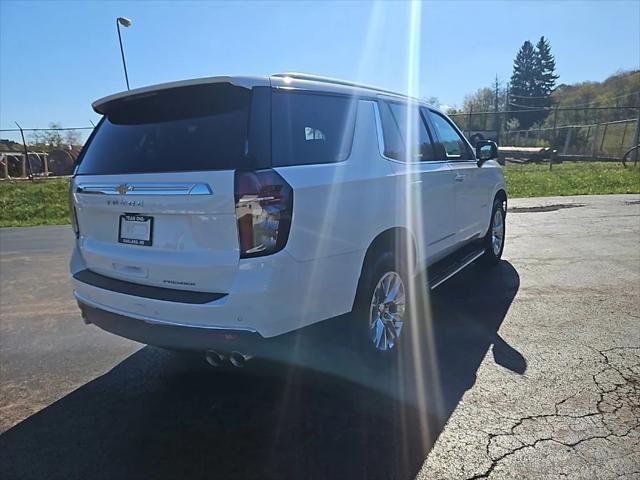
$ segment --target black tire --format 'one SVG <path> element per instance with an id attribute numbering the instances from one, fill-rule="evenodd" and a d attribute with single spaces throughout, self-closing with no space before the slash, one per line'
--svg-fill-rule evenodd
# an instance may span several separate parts
<path id="1" fill-rule="evenodd" d="M 414 288 L 413 278 L 407 266 L 408 264 L 407 257 L 401 254 L 396 254 L 389 249 L 385 249 L 367 264 L 359 285 L 353 312 L 353 327 L 352 332 L 354 344 L 362 354 L 366 361 L 377 367 L 383 365 L 393 365 L 399 353 L 404 350 L 404 345 L 408 343 L 408 338 L 411 333 L 411 323 L 410 306 Z M 375 346 L 370 325 L 371 306 L 375 291 L 380 281 L 389 274 L 393 274 L 390 278 L 395 279 L 393 275 L 397 275 L 402 282 L 402 287 L 404 291 L 404 307 L 402 327 L 397 338 L 393 338 L 393 344 L 391 348 L 383 349 Z"/>
<path id="2" fill-rule="evenodd" d="M 493 205 L 489 227 L 484 239 L 485 252 L 479 260 L 482 264 L 489 265 L 495 265 L 500 262 L 504 248 L 506 228 L 506 214 L 504 204 L 504 202 L 499 199 L 495 199 Z M 494 227 L 496 219 L 496 212 L 500 212 L 502 223 L 502 237 L 500 246 L 498 250 L 494 247 Z"/>

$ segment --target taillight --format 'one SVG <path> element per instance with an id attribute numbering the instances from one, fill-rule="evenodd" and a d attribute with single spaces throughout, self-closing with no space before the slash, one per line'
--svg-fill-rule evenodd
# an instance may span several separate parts
<path id="1" fill-rule="evenodd" d="M 73 178 L 69 185 L 69 193 L 68 197 L 69 203 L 69 212 L 71 225 L 77 239 L 79 236 L 79 229 L 73 193 L 74 185 Z"/>
<path id="2" fill-rule="evenodd" d="M 289 184 L 276 172 L 272 170 L 263 170 L 259 171 L 236 171 L 235 176 L 235 208 L 238 227 L 241 258 L 254 257 L 272 254 L 284 248 L 288 239 L 290 229 L 293 206 L 293 191 Z"/>

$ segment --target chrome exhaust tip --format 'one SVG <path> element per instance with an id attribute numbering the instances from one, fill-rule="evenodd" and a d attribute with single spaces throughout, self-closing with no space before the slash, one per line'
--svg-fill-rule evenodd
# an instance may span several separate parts
<path id="1" fill-rule="evenodd" d="M 205 352 L 205 359 L 209 365 L 215 368 L 220 367 L 224 363 L 225 357 L 222 353 L 214 350 Z"/>
<path id="2" fill-rule="evenodd" d="M 237 368 L 243 368 L 247 362 L 253 357 L 237 351 L 233 351 L 229 356 L 229 360 L 232 365 Z"/>

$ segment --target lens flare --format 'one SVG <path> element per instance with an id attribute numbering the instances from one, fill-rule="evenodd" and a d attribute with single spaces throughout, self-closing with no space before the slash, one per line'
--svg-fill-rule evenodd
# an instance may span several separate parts
<path id="1" fill-rule="evenodd" d="M 433 439 L 434 433 L 430 427 L 430 417 L 438 420 L 443 411 L 442 388 L 439 373 L 429 290 L 426 275 L 419 273 L 411 286 L 407 309 L 411 328 L 407 329 L 399 353 L 397 367 L 382 372 L 362 363 L 362 359 L 344 338 L 329 337 L 323 345 L 304 341 L 303 335 L 295 335 L 288 351 L 281 352 L 289 367 L 278 417 L 284 418 L 289 407 L 297 397 L 294 386 L 298 367 L 307 367 L 340 377 L 392 398 L 399 407 L 400 446 L 408 463 L 409 449 L 415 447 L 415 431 L 419 430 L 421 446 L 426 449 Z M 426 267 L 425 258 L 416 258 L 416 245 L 427 245 L 423 204 L 429 201 L 416 186 L 421 183 L 421 161 L 415 147 L 420 139 L 418 132 L 420 117 L 417 101 L 406 110 L 404 122 L 406 162 L 389 162 L 388 173 L 397 190 L 388 196 L 396 217 L 394 224 L 405 226 L 404 234 L 396 238 L 396 251 L 403 257 L 396 259 L 404 265 L 417 265 L 414 274 Z M 312 189 L 317 185 L 328 189 L 323 197 L 324 207 L 316 218 L 314 231 L 318 238 L 313 244 L 312 258 L 325 259 L 335 254 L 329 248 L 344 226 L 344 217 L 336 213 L 357 196 L 366 197 L 367 193 L 357 177 L 350 181 L 348 169 L 336 163 L 314 166 L 314 179 L 307 188 Z M 409 26 L 407 33 L 406 93 L 415 100 L 421 97 L 421 54 L 422 4 L 416 0 L 402 6 L 408 9 Z M 354 81 L 367 84 L 366 72 L 380 68 L 379 47 L 385 36 L 384 10 L 388 5 L 375 1 L 369 13 L 367 30 L 358 59 Z M 341 286 L 339 277 L 335 279 L 336 285 L 324 285 L 328 269 L 336 269 L 336 263 L 317 262 L 304 280 L 305 288 L 303 299 L 304 312 L 314 312 L 320 302 L 331 302 L 331 295 L 326 293 Z M 353 135 L 353 148 L 360 148 L 369 142 L 358 142 L 359 136 L 375 135 L 376 114 L 373 100 L 361 100 L 354 94 L 349 114 L 356 114 L 356 126 Z M 322 365 L 311 361 L 310 349 L 321 352 Z M 379 155 L 377 143 L 371 150 L 357 152 L 360 156 Z M 351 131 L 344 128 L 341 142 L 352 143 Z M 339 318 L 338 322 L 366 322 L 365 318 Z M 342 324 L 335 331 L 344 333 L 351 326 Z M 303 201 L 301 194 L 293 201 Z M 357 205 L 367 204 L 358 199 Z M 277 430 L 276 435 L 286 434 Z"/>

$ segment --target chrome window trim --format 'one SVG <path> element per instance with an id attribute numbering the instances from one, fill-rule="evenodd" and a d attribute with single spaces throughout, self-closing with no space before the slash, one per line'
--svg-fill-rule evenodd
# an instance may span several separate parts
<path id="1" fill-rule="evenodd" d="M 377 102 L 373 102 L 374 108 L 374 114 L 376 126 L 378 149 L 381 156 L 386 159 L 392 161 L 398 161 L 386 156 L 384 152 L 385 152 L 384 140 L 381 120 L 381 116 L 379 108 L 379 103 Z"/>
<path id="2" fill-rule="evenodd" d="M 82 194 L 115 195 L 153 195 L 158 196 L 181 195 L 211 195 L 212 191 L 209 185 L 205 183 L 135 183 L 80 183 L 76 185 L 75 193 Z"/>

